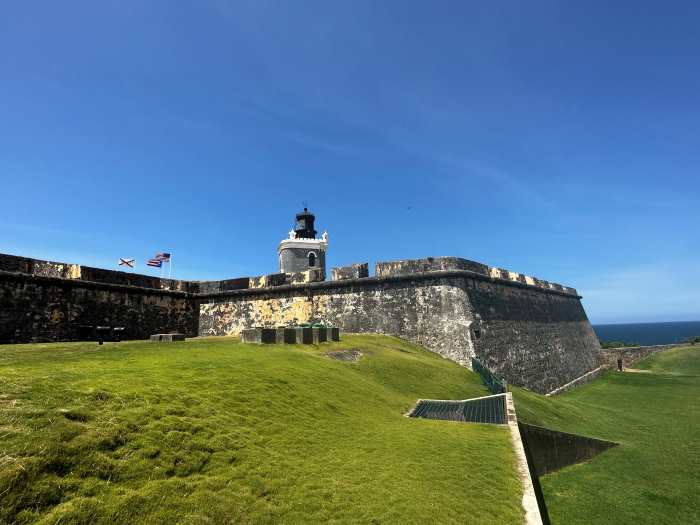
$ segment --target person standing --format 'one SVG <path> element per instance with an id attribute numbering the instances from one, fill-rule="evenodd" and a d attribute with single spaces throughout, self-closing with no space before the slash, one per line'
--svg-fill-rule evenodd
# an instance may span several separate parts
<path id="1" fill-rule="evenodd" d="M 621 356 L 619 355 L 618 354 L 617 361 L 618 371 L 621 372 L 623 371 L 623 361 Z"/>

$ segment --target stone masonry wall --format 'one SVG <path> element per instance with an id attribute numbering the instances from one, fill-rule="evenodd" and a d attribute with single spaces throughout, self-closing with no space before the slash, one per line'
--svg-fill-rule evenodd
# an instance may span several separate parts
<path id="1" fill-rule="evenodd" d="M 546 393 L 598 367 L 600 363 L 600 347 L 577 295 L 562 292 L 550 287 L 531 286 L 514 280 L 507 281 L 466 270 L 442 270 L 415 274 L 402 274 L 335 282 L 313 283 L 303 287 L 280 287 L 253 294 L 249 290 L 201 298 L 199 327 L 201 335 L 239 334 L 242 329 L 254 326 L 275 327 L 310 321 L 328 322 L 350 332 L 377 332 L 398 336 L 422 345 L 465 366 L 470 366 L 470 358 L 475 355 L 494 372 L 506 378 L 510 383 Z"/>
<path id="2" fill-rule="evenodd" d="M 600 347 L 574 289 L 512 272 L 453 257 L 378 263 L 376 277 L 366 277 L 366 271 L 343 274 L 341 280 L 324 282 L 322 273 L 284 274 L 216 281 L 177 281 L 136 274 L 4 255 L 0 254 L 0 343 L 75 340 L 85 325 L 125 326 L 124 338 L 144 338 L 152 333 L 178 331 L 189 336 L 239 334 L 244 328 L 287 326 L 309 321 L 329 323 L 349 332 L 385 333 L 408 339 L 467 367 L 473 355 L 508 382 L 546 393 L 600 366 Z"/>
<path id="3" fill-rule="evenodd" d="M 515 286 L 500 280 L 466 280 L 466 291 L 476 319 L 472 327 L 476 357 L 493 372 L 507 379 L 509 383 L 526 387 L 541 393 L 546 393 L 600 366 L 600 349 L 598 340 L 590 324 L 578 297 L 565 294 L 545 293 L 536 288 L 525 286 Z"/>
<path id="4" fill-rule="evenodd" d="M 85 326 L 124 326 L 124 339 L 143 339 L 153 333 L 177 331 L 190 336 L 196 335 L 198 318 L 195 304 L 186 293 L 84 281 L 79 279 L 15 273 L 0 272 L 0 343 L 39 342 L 74 340 L 81 338 Z"/>
<path id="5" fill-rule="evenodd" d="M 679 344 L 656 345 L 602 349 L 602 354 L 604 362 L 609 366 L 613 368 L 617 368 L 617 358 L 621 356 L 623 363 L 623 367 L 630 367 L 637 362 L 653 354 L 659 352 L 688 345 L 687 344 Z"/>
<path id="6" fill-rule="evenodd" d="M 267 289 L 260 295 L 240 292 L 220 300 L 201 300 L 199 325 L 200 335 L 234 335 L 246 328 L 287 326 L 311 321 L 324 322 L 350 332 L 384 333 L 399 336 L 425 346 L 467 367 L 473 352 L 468 328 L 471 321 L 467 298 L 463 289 L 448 279 L 425 281 L 418 279 L 387 281 L 379 279 L 367 279 L 360 283 L 353 281 L 342 281 L 343 285 L 328 285 L 333 283 L 321 283 L 301 288 Z"/>

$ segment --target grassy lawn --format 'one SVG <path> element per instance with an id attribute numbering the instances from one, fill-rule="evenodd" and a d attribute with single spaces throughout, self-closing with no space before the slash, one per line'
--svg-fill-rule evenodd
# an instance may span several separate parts
<path id="1" fill-rule="evenodd" d="M 520 490 L 508 431 L 502 427 L 404 418 L 403 414 L 419 398 L 462 398 L 487 394 L 475 374 L 416 346 L 384 336 L 345 336 L 343 342 L 313 346 L 253 346 L 226 337 L 167 344 L 140 342 L 96 344 L 79 343 L 0 346 L 0 522 L 11 523 L 319 523 L 520 523 Z M 323 356 L 326 351 L 358 347 L 365 355 L 359 362 L 343 362 Z M 691 489 L 676 487 L 670 496 L 663 488 L 664 480 L 655 479 L 649 489 L 664 497 L 681 498 Z M 549 495 L 569 490 L 564 473 L 546 484 Z M 651 377 L 626 377 L 609 381 L 628 381 L 632 388 Z M 674 388 L 682 381 L 691 389 L 695 379 L 673 376 Z M 682 465 L 678 456 L 670 472 Z M 652 471 L 667 469 L 667 461 Z M 565 399 L 582 400 L 580 393 Z M 698 450 L 685 443 L 687 453 Z M 691 425 L 686 413 L 686 435 Z M 611 430 L 610 438 L 623 438 Z"/>
<path id="2" fill-rule="evenodd" d="M 625 373 L 609 372 L 602 378 L 560 396 L 546 398 L 516 388 L 514 395 L 519 418 L 531 423 L 619 442 L 622 446 L 609 450 L 587 463 L 568 467 L 541 479 L 552 523 L 569 524 L 613 523 L 621 524 L 700 523 L 700 346 L 665 351 L 634 366 L 652 373 Z"/>

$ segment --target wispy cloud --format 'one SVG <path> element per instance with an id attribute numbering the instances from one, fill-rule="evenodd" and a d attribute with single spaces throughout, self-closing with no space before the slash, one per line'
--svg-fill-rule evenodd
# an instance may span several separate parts
<path id="1" fill-rule="evenodd" d="M 621 268 L 607 274 L 591 278 L 578 289 L 583 296 L 586 309 L 593 322 L 658 321 L 700 319 L 700 282 L 695 277 L 700 271 L 700 264 L 694 261 L 687 261 L 676 264 L 668 263 Z"/>

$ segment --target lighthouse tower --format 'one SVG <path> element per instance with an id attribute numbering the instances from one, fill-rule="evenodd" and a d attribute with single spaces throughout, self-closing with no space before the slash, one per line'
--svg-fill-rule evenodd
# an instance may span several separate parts
<path id="1" fill-rule="evenodd" d="M 321 238 L 317 240 L 314 226 L 315 216 L 304 207 L 304 210 L 296 215 L 295 228 L 289 232 L 289 238 L 281 241 L 278 248 L 280 272 L 285 273 L 293 273 L 316 269 L 322 270 L 325 276 L 326 262 L 326 252 L 328 244 L 328 236 L 325 231 Z"/>

